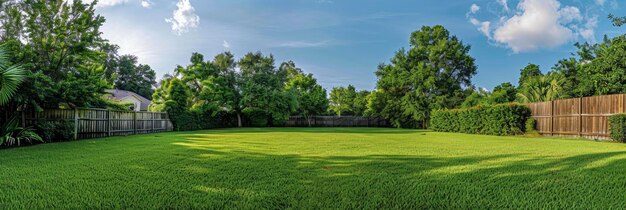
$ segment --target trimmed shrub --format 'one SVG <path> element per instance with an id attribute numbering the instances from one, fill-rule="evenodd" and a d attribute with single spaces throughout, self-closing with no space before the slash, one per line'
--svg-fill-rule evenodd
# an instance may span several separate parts
<path id="1" fill-rule="evenodd" d="M 537 123 L 535 118 L 530 117 L 526 120 L 525 127 L 525 133 L 530 136 L 538 136 L 540 135 L 538 131 L 536 129 L 536 125 Z"/>
<path id="2" fill-rule="evenodd" d="M 513 103 L 508 104 L 502 104 L 490 106 L 481 106 L 464 109 L 442 110 L 436 110 L 432 112 L 431 119 L 431 129 L 436 131 L 445 132 L 453 132 L 473 134 L 498 135 L 502 136 L 507 135 L 519 135 L 524 133 L 526 120 L 530 118 L 530 109 L 524 105 Z"/>
<path id="3" fill-rule="evenodd" d="M 615 141 L 622 142 L 626 142 L 626 114 L 617 114 L 619 115 L 614 115 L 610 117 L 609 116 L 610 132 L 611 138 Z"/>

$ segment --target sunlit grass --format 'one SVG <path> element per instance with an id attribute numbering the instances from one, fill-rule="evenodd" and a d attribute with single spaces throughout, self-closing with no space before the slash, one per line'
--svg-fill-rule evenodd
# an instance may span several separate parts
<path id="1" fill-rule="evenodd" d="M 129 208 L 139 209 L 168 208 L 235 208 L 239 209 L 296 208 L 316 209 L 321 208 L 524 208 L 626 208 L 626 145 L 615 143 L 560 139 L 486 136 L 427 132 L 414 130 L 360 128 L 251 128 L 247 129 L 224 129 L 192 132 L 164 133 L 79 141 L 0 150 L 0 209 L 56 209 Z"/>

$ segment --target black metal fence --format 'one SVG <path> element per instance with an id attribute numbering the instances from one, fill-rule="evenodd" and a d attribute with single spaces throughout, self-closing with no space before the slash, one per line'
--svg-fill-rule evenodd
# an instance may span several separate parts
<path id="1" fill-rule="evenodd" d="M 390 123 L 386 120 L 382 118 L 378 117 L 371 117 L 349 116 L 313 116 L 310 120 L 310 126 L 313 127 L 389 127 Z M 309 127 L 309 122 L 305 117 L 299 116 L 291 116 L 285 125 L 288 127 Z"/>

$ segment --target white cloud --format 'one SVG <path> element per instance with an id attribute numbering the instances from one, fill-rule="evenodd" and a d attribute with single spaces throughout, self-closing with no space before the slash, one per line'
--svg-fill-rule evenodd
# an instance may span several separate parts
<path id="1" fill-rule="evenodd" d="M 151 8 L 153 4 L 150 0 L 142 0 L 141 3 L 142 7 L 147 8 Z"/>
<path id="2" fill-rule="evenodd" d="M 585 24 L 584 28 L 581 29 L 577 32 L 581 35 L 580 36 L 589 41 L 595 42 L 595 29 L 597 26 L 598 22 L 598 18 L 597 16 L 595 17 L 589 18 Z"/>
<path id="3" fill-rule="evenodd" d="M 507 0 L 497 0 L 498 4 L 500 4 L 503 8 L 504 10 L 508 12 L 509 11 L 510 11 L 509 7 L 508 6 Z"/>
<path id="4" fill-rule="evenodd" d="M 489 40 L 509 48 L 515 53 L 532 51 L 544 48 L 552 48 L 557 47 L 581 37 L 587 40 L 593 40 L 595 36 L 595 29 L 597 26 L 597 18 L 583 18 L 580 11 L 577 7 L 569 6 L 561 7 L 559 0 L 521 0 L 518 5 L 517 10 L 513 10 L 514 16 L 501 16 L 495 25 L 488 21 L 481 21 L 472 16 L 468 16 L 469 22 L 485 35 Z M 501 0 L 497 0 L 501 5 L 505 6 L 507 1 Z"/>
<path id="5" fill-rule="evenodd" d="M 223 40 L 222 46 L 225 48 L 230 48 L 230 44 L 225 40 Z"/>
<path id="6" fill-rule="evenodd" d="M 559 12 L 561 22 L 564 24 L 570 23 L 574 21 L 580 21 L 583 19 L 580 13 L 580 10 L 576 7 L 569 6 L 562 8 Z"/>
<path id="7" fill-rule="evenodd" d="M 596 4 L 602 6 L 605 4 L 606 0 L 595 0 Z"/>
<path id="8" fill-rule="evenodd" d="M 514 52 L 523 52 L 536 50 L 545 47 L 552 48 L 564 44 L 573 38 L 573 34 L 572 30 L 560 24 L 559 20 L 561 17 L 559 10 L 560 4 L 557 0 L 522 0 L 518 7 L 523 11 L 505 21 L 503 25 L 495 30 L 494 35 L 495 41 L 506 45 L 511 48 Z"/>
<path id="9" fill-rule="evenodd" d="M 97 4 L 97 7 L 102 7 L 100 8 L 106 7 L 110 7 L 119 5 L 124 4 L 129 2 L 129 0 L 99 0 Z M 88 2 L 93 2 L 93 0 L 89 0 L 91 1 L 85 1 Z"/>
<path id="10" fill-rule="evenodd" d="M 470 7 L 470 14 L 474 14 L 478 12 L 480 9 L 480 7 L 478 5 L 474 4 L 473 3 Z"/>
<path id="11" fill-rule="evenodd" d="M 470 23 L 479 28 L 477 29 L 481 32 L 490 39 L 491 39 L 490 29 L 491 23 L 492 22 L 486 21 L 482 22 L 478 20 L 475 18 L 470 18 Z"/>
<path id="12" fill-rule="evenodd" d="M 200 18 L 195 12 L 194 8 L 188 0 L 179 0 L 177 4 L 177 9 L 173 13 L 172 18 L 165 19 L 166 22 L 171 23 L 171 28 L 176 34 L 181 35 L 186 32 L 187 32 L 191 29 L 199 27 Z"/>

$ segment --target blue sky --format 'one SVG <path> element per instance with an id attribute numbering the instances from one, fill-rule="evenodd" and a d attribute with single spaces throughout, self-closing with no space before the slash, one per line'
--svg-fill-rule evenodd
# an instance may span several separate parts
<path id="1" fill-rule="evenodd" d="M 425 25 L 443 25 L 465 43 L 472 46 L 471 54 L 476 60 L 478 74 L 472 79 L 476 86 L 490 89 L 503 82 L 517 83 L 519 70 L 529 63 L 539 64 L 545 73 L 560 59 L 568 57 L 575 51 L 572 43 L 601 40 L 605 34 L 611 37 L 626 33 L 626 29 L 613 27 L 606 17 L 609 13 L 626 16 L 626 2 L 614 0 L 458 0 L 451 1 L 433 0 L 412 1 L 406 0 L 383 1 L 379 0 L 183 0 L 100 0 L 97 11 L 108 20 L 102 29 L 104 37 L 121 47 L 121 53 L 138 55 L 141 63 L 149 64 L 160 76 L 172 72 L 176 65 L 187 65 L 192 52 L 199 52 L 210 58 L 223 51 L 230 51 L 239 57 L 248 52 L 258 51 L 275 56 L 277 66 L 283 61 L 292 60 L 306 72 L 313 73 L 327 90 L 335 86 L 353 84 L 359 89 L 374 89 L 376 78 L 374 73 L 379 63 L 386 63 L 400 47 L 408 47 L 409 34 Z"/>

